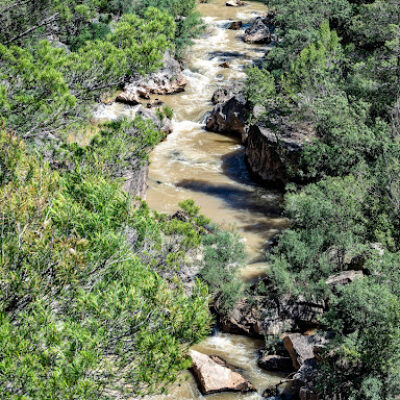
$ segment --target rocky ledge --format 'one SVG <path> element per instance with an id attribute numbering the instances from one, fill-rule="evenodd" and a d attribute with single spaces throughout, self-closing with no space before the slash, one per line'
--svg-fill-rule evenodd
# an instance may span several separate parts
<path id="1" fill-rule="evenodd" d="M 233 367 L 229 366 L 223 359 L 217 356 L 211 356 L 192 350 L 190 350 L 189 354 L 192 359 L 192 369 L 200 390 L 203 395 L 227 391 L 244 392 L 254 391 L 255 389 L 251 383 L 239 373 L 235 371 Z"/>
<path id="2" fill-rule="evenodd" d="M 134 77 L 132 81 L 125 85 L 124 91 L 119 94 L 116 98 L 116 101 L 131 105 L 135 105 L 140 103 L 142 99 L 149 99 L 151 94 L 165 95 L 182 92 L 187 83 L 185 76 L 181 73 L 181 68 L 178 62 L 167 52 L 164 56 L 162 63 L 163 63 L 163 67 L 158 71 L 145 77 Z"/>

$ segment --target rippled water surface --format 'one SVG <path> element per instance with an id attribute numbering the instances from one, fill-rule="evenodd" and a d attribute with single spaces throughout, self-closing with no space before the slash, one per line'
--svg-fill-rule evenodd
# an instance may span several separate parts
<path id="1" fill-rule="evenodd" d="M 286 224 L 279 216 L 279 194 L 259 187 L 253 183 L 249 176 L 244 163 L 244 150 L 235 138 L 203 131 L 205 113 L 212 109 L 211 96 L 217 88 L 235 80 L 243 80 L 245 76 L 244 68 L 264 56 L 267 46 L 248 44 L 243 41 L 244 27 L 240 30 L 228 30 L 227 26 L 234 20 L 241 20 L 245 24 L 256 16 L 265 14 L 267 8 L 263 3 L 250 2 L 247 6 L 237 8 L 225 6 L 225 2 L 220 0 L 210 0 L 209 4 L 200 4 L 199 9 L 207 25 L 206 31 L 202 38 L 197 40 L 186 56 L 184 73 L 188 81 L 185 92 L 170 96 L 157 96 L 174 110 L 174 132 L 156 148 L 151 157 L 150 177 L 147 201 L 152 208 L 166 212 L 173 212 L 181 200 L 192 198 L 201 208 L 202 213 L 221 225 L 236 227 L 245 239 L 249 255 L 249 263 L 262 260 L 262 251 L 267 241 Z M 248 267 L 250 277 L 264 266 L 259 263 Z M 220 63 L 229 61 L 230 68 L 221 68 Z"/>

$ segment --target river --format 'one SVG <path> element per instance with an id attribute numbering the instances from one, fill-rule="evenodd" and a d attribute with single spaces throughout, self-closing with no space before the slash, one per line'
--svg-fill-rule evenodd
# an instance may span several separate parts
<path id="1" fill-rule="evenodd" d="M 266 13 L 266 5 L 258 2 L 249 2 L 243 7 L 227 7 L 224 0 L 209 0 L 209 3 L 197 4 L 206 26 L 205 33 L 190 47 L 183 60 L 184 74 L 188 82 L 184 92 L 165 96 L 151 96 L 161 100 L 174 111 L 173 132 L 152 151 L 146 200 L 152 209 L 170 214 L 177 210 L 179 201 L 192 198 L 201 209 L 201 213 L 210 218 L 224 228 L 238 231 L 245 241 L 248 257 L 247 265 L 242 272 L 243 279 L 249 281 L 263 273 L 267 266 L 265 260 L 265 249 L 270 239 L 288 223 L 280 214 L 281 193 L 261 187 L 253 182 L 245 166 L 243 147 L 236 138 L 204 131 L 205 116 L 212 108 L 211 97 L 216 89 L 245 79 L 245 68 L 263 57 L 268 49 L 266 45 L 247 44 L 243 40 L 244 31 L 251 20 Z M 261 400 L 264 389 L 279 381 L 280 377 L 260 369 L 257 365 L 257 351 L 263 347 L 263 341 L 243 336 L 223 333 L 217 333 L 192 348 L 203 353 L 218 355 L 235 367 L 256 387 L 257 392 L 245 394 L 237 393 L 220 393 L 208 396 L 209 400 Z M 148 400 L 184 400 L 203 399 L 191 374 L 184 371 L 179 382 L 169 386 L 167 395 L 151 396 Z M 116 119 L 119 115 L 133 116 L 137 108 L 118 103 L 101 108 L 101 119 Z M 240 30 L 227 29 L 231 21 L 242 21 L 244 25 Z M 229 62 L 229 69 L 219 66 L 224 62 Z"/>
<path id="2" fill-rule="evenodd" d="M 245 67 L 264 56 L 268 46 L 249 44 L 243 41 L 245 24 L 240 31 L 226 29 L 232 21 L 242 21 L 246 24 L 256 17 L 266 13 L 266 5 L 256 2 L 249 2 L 245 7 L 227 7 L 224 0 L 209 0 L 209 3 L 199 4 L 198 8 L 207 26 L 205 33 L 188 51 L 184 60 L 184 74 L 188 81 L 184 92 L 170 96 L 156 96 L 174 110 L 173 133 L 152 152 L 149 176 L 149 188 L 146 199 L 150 207 L 160 212 L 172 213 L 176 211 L 178 202 L 190 198 L 201 207 L 201 212 L 223 227 L 237 230 L 245 240 L 249 259 L 243 274 L 244 279 L 249 280 L 265 270 L 264 251 L 269 239 L 285 226 L 286 222 L 279 214 L 280 194 L 260 187 L 251 180 L 244 162 L 244 149 L 235 138 L 204 131 L 205 114 L 212 109 L 211 96 L 216 89 L 234 81 L 245 79 Z M 262 341 L 236 335 L 217 333 L 193 348 L 207 354 L 216 354 L 241 370 L 257 389 L 258 393 L 243 394 L 223 393 L 207 396 L 213 400 L 241 400 L 260 399 L 264 388 L 279 381 L 277 377 L 257 367 L 257 352 L 263 345 Z M 168 395 L 156 396 L 151 399 L 187 400 L 203 398 L 190 374 L 185 372 L 186 380 L 170 386 Z M 223 68 L 219 65 L 224 62 L 229 62 L 229 68 Z"/>

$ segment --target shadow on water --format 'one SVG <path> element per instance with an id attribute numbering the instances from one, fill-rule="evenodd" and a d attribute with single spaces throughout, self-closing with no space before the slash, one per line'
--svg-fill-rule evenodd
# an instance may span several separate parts
<path id="1" fill-rule="evenodd" d="M 235 186 L 227 184 L 218 184 L 206 181 L 195 179 L 183 179 L 176 186 L 184 189 L 202 193 L 222 199 L 230 207 L 240 210 L 249 211 L 270 217 L 279 217 L 281 214 L 281 210 L 279 206 L 266 201 L 265 199 L 259 197 L 256 191 L 255 191 L 250 188 L 239 188 Z M 257 227 L 252 223 L 253 228 L 257 229 Z"/>

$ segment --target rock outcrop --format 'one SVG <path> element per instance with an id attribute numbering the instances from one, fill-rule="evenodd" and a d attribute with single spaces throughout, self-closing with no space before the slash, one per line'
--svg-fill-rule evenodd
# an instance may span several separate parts
<path id="1" fill-rule="evenodd" d="M 321 339 L 319 336 L 311 335 L 309 336 L 298 333 L 292 333 L 286 335 L 283 339 L 283 341 L 285 348 L 288 352 L 292 361 L 292 364 L 295 369 L 299 369 L 307 360 L 311 360 L 315 358 L 314 351 L 314 346 L 315 346 L 321 343 Z"/>
<path id="2" fill-rule="evenodd" d="M 147 184 L 148 174 L 149 173 L 148 164 L 146 164 L 127 172 L 124 176 L 125 182 L 123 187 L 124 191 L 128 194 L 133 198 L 138 197 L 145 199 L 148 186 Z"/>
<path id="3" fill-rule="evenodd" d="M 149 99 L 151 94 L 155 94 L 164 95 L 182 92 L 187 83 L 185 76 L 181 73 L 181 68 L 178 62 L 168 52 L 164 55 L 163 62 L 163 66 L 159 71 L 144 77 L 137 76 L 129 83 L 125 85 L 124 91 L 117 96 L 116 101 L 132 105 L 139 104 L 141 99 Z"/>
<path id="4" fill-rule="evenodd" d="M 247 121 L 250 114 L 250 107 L 246 99 L 241 95 L 236 95 L 224 102 L 216 105 L 209 116 L 206 121 L 206 129 L 213 132 L 228 134 L 238 137 L 242 143 L 245 143 L 247 138 Z"/>
<path id="5" fill-rule="evenodd" d="M 339 273 L 332 275 L 326 280 L 326 284 L 330 287 L 331 290 L 335 291 L 341 286 L 347 285 L 357 279 L 363 278 L 364 274 L 362 271 L 349 270 L 351 271 L 343 271 Z"/>
<path id="6" fill-rule="evenodd" d="M 296 129 L 288 126 L 283 126 L 280 133 L 273 132 L 272 130 L 259 124 L 251 126 L 248 131 L 247 145 L 246 150 L 246 161 L 250 171 L 255 178 L 262 183 L 267 185 L 284 186 L 289 180 L 289 170 L 296 171 L 298 164 L 300 155 L 302 151 L 304 143 L 310 141 L 313 133 L 305 127 Z"/>
<path id="7" fill-rule="evenodd" d="M 192 367 L 195 378 L 203 395 L 227 391 L 246 392 L 255 390 L 252 384 L 245 378 L 231 367 L 227 365 L 227 363 L 219 357 L 215 356 L 211 356 L 192 350 L 190 350 L 189 354 L 193 362 Z"/>
<path id="8" fill-rule="evenodd" d="M 227 315 L 220 313 L 219 318 L 220 327 L 223 332 L 248 335 L 254 337 L 264 337 L 264 335 L 278 335 L 283 332 L 306 331 L 320 326 L 319 319 L 323 313 L 325 305 L 321 302 L 299 298 L 295 299 L 283 296 L 272 299 L 261 296 L 253 298 L 251 302 L 246 299 L 243 299 L 237 302 L 233 310 Z M 216 304 L 215 309 L 218 315 L 218 304 Z"/>
<path id="9" fill-rule="evenodd" d="M 250 27 L 245 30 L 244 41 L 250 43 L 267 44 L 271 42 L 271 34 L 270 30 L 267 25 L 267 20 L 261 17 L 257 17 L 253 22 Z"/>
<path id="10" fill-rule="evenodd" d="M 243 84 L 240 82 L 234 82 L 234 83 L 228 86 L 221 87 L 216 90 L 213 94 L 211 100 L 214 105 L 219 103 L 223 103 L 228 101 L 234 96 L 239 94 L 243 88 Z"/>

